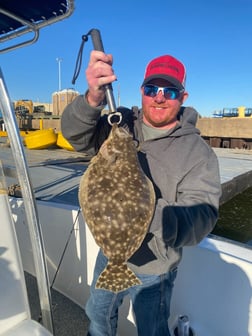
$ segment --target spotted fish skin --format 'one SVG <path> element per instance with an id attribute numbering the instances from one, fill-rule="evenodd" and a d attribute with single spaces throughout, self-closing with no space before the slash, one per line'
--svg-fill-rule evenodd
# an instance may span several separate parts
<path id="1" fill-rule="evenodd" d="M 79 193 L 79 200 L 85 220 L 96 242 L 100 247 L 108 260 L 107 266 L 101 274 L 96 283 L 96 288 L 117 292 L 123 291 L 132 286 L 141 284 L 141 282 L 127 265 L 127 261 L 140 246 L 147 232 L 154 212 L 155 204 L 155 194 L 153 186 L 151 182 L 144 173 L 138 160 L 137 151 L 131 135 L 123 128 L 114 123 L 108 138 L 104 143 L 95 157 L 93 157 L 87 169 L 80 180 Z"/>

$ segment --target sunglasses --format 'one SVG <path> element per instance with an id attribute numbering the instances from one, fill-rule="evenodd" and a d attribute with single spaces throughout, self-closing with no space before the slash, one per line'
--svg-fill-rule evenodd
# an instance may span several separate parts
<path id="1" fill-rule="evenodd" d="M 154 98 L 159 92 L 160 91 L 162 92 L 163 96 L 167 99 L 174 100 L 179 98 L 181 94 L 184 90 L 180 90 L 176 88 L 172 87 L 161 87 L 154 85 L 153 85 L 147 84 L 149 85 L 145 85 L 143 89 L 144 89 L 144 95 L 147 96 Z"/>

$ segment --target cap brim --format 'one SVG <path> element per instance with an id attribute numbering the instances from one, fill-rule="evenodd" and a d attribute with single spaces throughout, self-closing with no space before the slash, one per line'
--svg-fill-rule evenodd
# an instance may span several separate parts
<path id="1" fill-rule="evenodd" d="M 175 78 L 170 76 L 160 74 L 158 75 L 153 75 L 146 78 L 144 80 L 142 84 L 142 86 L 143 86 L 150 82 L 151 80 L 156 79 L 162 79 L 166 80 L 180 90 L 184 90 L 185 89 L 183 85 Z"/>

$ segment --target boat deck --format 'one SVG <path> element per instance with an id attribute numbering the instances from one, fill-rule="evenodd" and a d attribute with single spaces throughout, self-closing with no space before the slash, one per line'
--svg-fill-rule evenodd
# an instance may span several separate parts
<path id="1" fill-rule="evenodd" d="M 52 288 L 51 292 L 52 304 L 52 311 L 54 327 L 54 336 L 85 336 L 87 332 L 88 326 L 88 320 L 83 309 L 78 305 L 74 303 L 68 298 Z M 36 278 L 29 274 L 30 273 L 25 272 L 25 277 L 28 291 L 28 295 L 31 311 L 31 316 L 35 321 L 39 321 L 41 316 L 39 300 Z"/>

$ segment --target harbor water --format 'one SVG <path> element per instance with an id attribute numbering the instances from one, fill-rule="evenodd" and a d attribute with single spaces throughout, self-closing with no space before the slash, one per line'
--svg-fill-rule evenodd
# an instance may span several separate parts
<path id="1" fill-rule="evenodd" d="M 244 243 L 248 242 L 252 240 L 252 187 L 251 187 L 236 196 L 229 201 L 224 204 L 220 206 L 219 217 L 215 228 L 212 233 L 216 235 L 230 239 L 236 241 Z"/>

